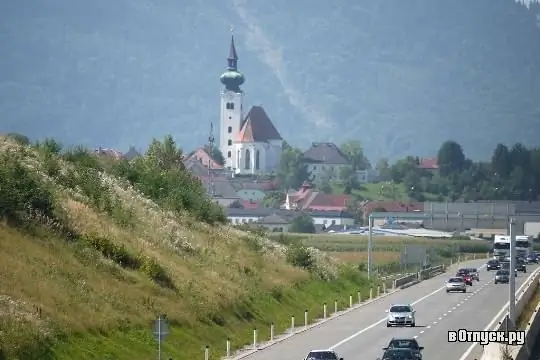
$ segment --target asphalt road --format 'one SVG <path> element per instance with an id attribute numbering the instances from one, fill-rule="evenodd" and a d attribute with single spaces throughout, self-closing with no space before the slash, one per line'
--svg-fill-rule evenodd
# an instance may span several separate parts
<path id="1" fill-rule="evenodd" d="M 480 273 L 480 281 L 469 287 L 467 293 L 445 293 L 445 281 L 456 273 L 455 265 L 448 272 L 409 288 L 402 290 L 321 325 L 247 357 L 248 360 L 299 360 L 304 358 L 310 350 L 332 348 L 346 360 L 359 359 L 376 359 L 382 355 L 382 349 L 392 337 L 415 337 L 425 349 L 423 359 L 460 360 L 471 344 L 447 343 L 447 330 L 469 329 L 474 330 L 483 330 L 506 303 L 508 298 L 508 286 L 503 284 L 493 285 L 494 272 L 488 272 L 481 268 Z M 416 328 L 386 328 L 386 311 L 392 304 L 409 303 L 416 309 Z M 516 282 L 516 291 L 537 266 L 528 266 L 528 274 L 519 273 Z M 481 267 L 486 260 L 477 260 L 461 264 L 462 267 Z M 473 359 L 481 353 L 481 347 L 477 346 L 466 359 Z"/>

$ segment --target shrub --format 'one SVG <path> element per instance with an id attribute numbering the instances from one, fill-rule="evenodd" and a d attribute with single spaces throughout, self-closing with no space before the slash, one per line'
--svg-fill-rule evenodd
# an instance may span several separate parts
<path id="1" fill-rule="evenodd" d="M 140 271 L 147 276 L 152 280 L 161 285 L 166 287 L 173 288 L 173 284 L 171 279 L 169 277 L 166 272 L 159 264 L 155 259 L 146 256 L 141 259 Z"/>
<path id="2" fill-rule="evenodd" d="M 309 270 L 313 269 L 314 264 L 315 262 L 311 254 L 307 248 L 303 246 L 297 245 L 293 245 L 288 248 L 286 254 L 286 259 L 291 265 Z"/>
<path id="3" fill-rule="evenodd" d="M 0 155 L 0 218 L 5 218 L 13 220 L 20 219 L 21 213 L 27 213 L 33 210 L 39 210 L 42 215 L 53 218 L 54 197 L 52 192 L 41 182 L 38 175 L 24 165 L 19 158 L 17 154 L 8 154 L 4 153 Z"/>
<path id="4" fill-rule="evenodd" d="M 302 214 L 294 219 L 291 224 L 290 229 L 291 232 L 304 233 L 315 233 L 315 229 L 314 222 L 312 217 L 306 214 Z"/>
<path id="5" fill-rule="evenodd" d="M 114 244 L 111 240 L 106 237 L 97 235 L 83 235 L 80 239 L 87 245 L 93 249 L 101 253 L 104 257 L 109 259 L 121 266 L 126 268 L 137 269 L 141 267 L 141 263 L 139 259 L 128 252 L 125 246 Z"/>

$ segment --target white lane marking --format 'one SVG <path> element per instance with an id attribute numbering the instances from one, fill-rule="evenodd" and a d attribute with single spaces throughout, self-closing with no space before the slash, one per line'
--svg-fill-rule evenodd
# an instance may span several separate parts
<path id="1" fill-rule="evenodd" d="M 338 347 L 352 340 L 362 334 L 386 321 L 388 317 L 384 317 L 378 321 L 360 330 L 346 338 L 340 341 L 329 348 L 330 350 L 334 350 Z M 445 285 L 422 297 L 410 304 L 415 305 L 434 295 L 447 287 Z M 485 268 L 486 263 L 478 268 L 479 269 Z"/>
<path id="2" fill-rule="evenodd" d="M 500 310 L 486 327 L 483 331 L 487 331 L 491 330 L 493 326 L 506 310 L 506 309 L 509 305 L 508 301 Z M 523 289 L 531 280 L 540 269 L 540 268 L 536 268 L 522 284 L 516 292 L 516 294 L 520 293 Z M 462 355 L 459 359 L 460 360 L 466 360 L 474 348 L 479 343 L 473 343 Z"/>
<path id="3" fill-rule="evenodd" d="M 439 317 L 438 319 L 439 321 L 442 320 L 442 317 Z"/>
<path id="4" fill-rule="evenodd" d="M 434 320 L 433 325 L 436 325 L 437 323 L 437 321 L 435 321 Z"/>
<path id="5" fill-rule="evenodd" d="M 431 325 L 429 325 L 425 328 L 428 329 L 432 328 L 431 327 Z"/>
<path id="6" fill-rule="evenodd" d="M 414 336 L 415 339 L 419 337 L 418 336 Z"/>
<path id="7" fill-rule="evenodd" d="M 423 330 L 419 332 L 421 333 L 419 334 L 422 334 L 426 331 Z"/>

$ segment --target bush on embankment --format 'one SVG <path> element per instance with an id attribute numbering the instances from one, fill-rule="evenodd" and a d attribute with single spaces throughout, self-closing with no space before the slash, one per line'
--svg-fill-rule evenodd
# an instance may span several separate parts
<path id="1" fill-rule="evenodd" d="M 63 151 L 57 142 L 48 140 L 33 147 L 18 145 L 12 141 L 0 138 L 0 208 L 2 221 L 0 225 L 0 349 L 6 358 L 43 359 L 146 359 L 155 356 L 156 345 L 151 333 L 152 320 L 165 313 L 173 330 L 163 345 L 164 354 L 175 359 L 192 359 L 203 355 L 203 346 L 210 345 L 216 358 L 225 351 L 225 338 L 230 337 L 235 347 L 250 342 L 253 326 L 261 329 L 261 339 L 272 321 L 276 323 L 276 331 L 283 331 L 294 314 L 300 320 L 306 307 L 314 315 L 322 312 L 322 304 L 337 299 L 344 305 L 348 302 L 348 295 L 360 290 L 367 296 L 369 283 L 359 273 L 348 268 L 342 269 L 319 253 L 301 246 L 291 248 L 277 247 L 254 234 L 239 231 L 221 224 L 225 219 L 222 210 L 207 199 L 200 183 L 188 175 L 177 160 L 178 149 L 167 140 L 153 144 L 145 156 L 133 162 L 118 161 L 99 157 L 80 147 Z"/>

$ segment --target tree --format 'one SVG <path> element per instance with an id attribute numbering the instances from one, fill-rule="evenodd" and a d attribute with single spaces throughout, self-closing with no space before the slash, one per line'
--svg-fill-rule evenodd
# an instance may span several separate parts
<path id="1" fill-rule="evenodd" d="M 389 180 L 391 177 L 391 167 L 390 167 L 388 159 L 382 158 L 384 159 L 381 159 L 377 162 L 376 169 L 378 173 L 380 178 L 384 180 Z"/>
<path id="2" fill-rule="evenodd" d="M 153 139 L 145 155 L 152 162 L 162 170 L 179 169 L 184 169 L 183 161 L 182 149 L 178 148 L 175 141 L 171 135 L 166 135 L 162 143 L 156 139 Z"/>
<path id="3" fill-rule="evenodd" d="M 343 143 L 340 147 L 341 152 L 345 155 L 350 162 L 354 171 L 358 170 L 362 170 L 369 169 L 371 166 L 369 160 L 365 157 L 362 146 L 360 141 L 354 140 L 350 140 Z"/>
<path id="4" fill-rule="evenodd" d="M 347 194 L 351 194 L 352 189 L 356 189 L 360 188 L 360 184 L 359 182 L 356 174 L 352 167 L 347 166 L 340 169 L 340 179 L 343 185 L 345 190 L 343 191 Z"/>
<path id="5" fill-rule="evenodd" d="M 507 146 L 503 144 L 498 144 L 495 149 L 492 156 L 491 161 L 492 170 L 500 176 L 506 178 L 510 173 L 512 169 L 512 161 L 509 150 Z"/>
<path id="6" fill-rule="evenodd" d="M 437 157 L 439 169 L 441 175 L 446 176 L 460 172 L 464 169 L 466 160 L 463 151 L 462 147 L 456 141 L 449 140 L 442 144 L 438 152 Z"/>
<path id="7" fill-rule="evenodd" d="M 289 229 L 290 232 L 303 233 L 315 233 L 315 228 L 313 219 L 310 215 L 306 214 L 304 214 L 297 216 L 291 223 L 291 225 Z"/>
<path id="8" fill-rule="evenodd" d="M 265 194 L 265 196 L 262 201 L 262 204 L 266 206 L 267 207 L 279 209 L 281 205 L 285 202 L 286 198 L 286 194 L 284 192 L 280 191 L 273 191 Z"/>
<path id="9" fill-rule="evenodd" d="M 332 171 L 327 169 L 323 171 L 323 172 L 319 178 L 316 185 L 318 189 L 322 192 L 326 194 L 328 194 L 332 193 L 332 187 L 333 173 Z"/>
<path id="10" fill-rule="evenodd" d="M 205 146 L 205 149 L 208 153 L 211 158 L 217 163 L 222 166 L 225 164 L 225 160 L 224 156 L 221 151 L 217 146 L 212 146 L 214 147 L 210 148 L 207 146 Z"/>
<path id="11" fill-rule="evenodd" d="M 287 189 L 298 189 L 304 181 L 312 181 L 312 177 L 304 161 L 303 153 L 298 149 L 289 146 L 288 144 L 284 143 L 283 150 L 280 161 L 277 177 L 282 188 Z"/>

